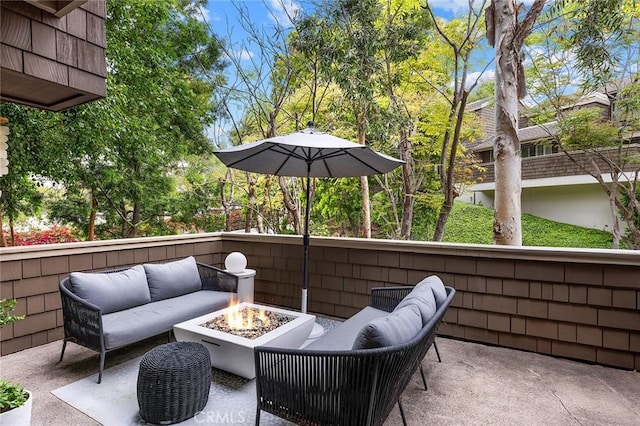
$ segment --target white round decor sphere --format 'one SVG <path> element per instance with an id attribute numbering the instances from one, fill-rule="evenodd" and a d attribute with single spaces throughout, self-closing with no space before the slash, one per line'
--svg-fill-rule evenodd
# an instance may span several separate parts
<path id="1" fill-rule="evenodd" d="M 247 260 L 245 256 L 240 252 L 232 252 L 225 258 L 225 266 L 228 272 L 237 273 L 242 272 L 246 268 L 247 264 Z"/>

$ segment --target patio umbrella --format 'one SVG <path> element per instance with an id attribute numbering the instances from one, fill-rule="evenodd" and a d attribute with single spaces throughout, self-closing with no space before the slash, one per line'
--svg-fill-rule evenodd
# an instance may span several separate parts
<path id="1" fill-rule="evenodd" d="M 308 229 L 310 205 L 309 198 L 311 177 L 353 177 L 387 173 L 403 163 L 403 161 L 374 151 L 365 145 L 359 144 L 318 131 L 309 122 L 309 128 L 282 136 L 277 136 L 215 152 L 215 154 L 226 166 L 246 171 L 271 175 L 307 177 L 303 243 L 304 251 L 302 300 L 301 311 L 306 314 L 307 308 L 308 261 L 309 239 Z"/>

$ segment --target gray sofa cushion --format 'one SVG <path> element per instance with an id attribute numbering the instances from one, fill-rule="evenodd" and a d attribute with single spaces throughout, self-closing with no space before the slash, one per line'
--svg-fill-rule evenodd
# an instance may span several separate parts
<path id="1" fill-rule="evenodd" d="M 414 304 L 410 304 L 383 317 L 372 320 L 362 328 L 353 345 L 353 350 L 377 348 L 396 345 L 405 343 L 409 341 L 418 334 L 422 327 L 422 318 L 418 306 Z"/>
<path id="2" fill-rule="evenodd" d="M 119 311 L 130 308 L 150 302 L 150 294 L 144 269 L 140 264 L 124 271 L 108 273 L 90 273 L 74 272 L 70 274 L 71 291 L 79 297 L 101 308 L 103 314 Z"/>
<path id="3" fill-rule="evenodd" d="M 430 286 L 433 292 L 437 308 L 441 308 L 440 307 L 446 299 L 447 295 L 445 287 L 441 279 L 437 275 L 432 275 L 422 280 L 418 285 L 424 284 Z"/>
<path id="4" fill-rule="evenodd" d="M 410 305 L 416 305 L 420 310 L 422 321 L 422 326 L 426 325 L 433 316 L 437 309 L 437 305 L 432 287 L 429 281 L 425 279 L 417 285 L 414 288 L 396 307 L 394 311 L 400 310 Z"/>
<path id="5" fill-rule="evenodd" d="M 356 339 L 362 328 L 370 321 L 388 315 L 386 311 L 367 306 L 354 315 L 343 322 L 335 328 L 326 333 L 306 346 L 305 349 L 334 351 L 347 350 L 351 350 Z"/>
<path id="6" fill-rule="evenodd" d="M 171 330 L 175 324 L 228 307 L 232 293 L 202 290 L 173 298 L 150 303 L 123 311 L 111 313 L 103 316 L 103 323 L 105 346 L 107 350 L 124 346 Z"/>
<path id="7" fill-rule="evenodd" d="M 202 284 L 195 259 L 191 256 L 178 261 L 169 262 L 162 264 L 143 264 L 146 273 L 151 299 L 153 302 L 178 296 L 197 291 L 202 289 Z"/>

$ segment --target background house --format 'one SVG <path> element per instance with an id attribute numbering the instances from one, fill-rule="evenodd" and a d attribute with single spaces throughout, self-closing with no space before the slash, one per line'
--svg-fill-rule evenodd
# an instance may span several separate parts
<path id="1" fill-rule="evenodd" d="M 530 125 L 527 117 L 521 117 L 519 133 L 521 144 L 522 166 L 522 212 L 560 222 L 609 231 L 612 226 L 612 219 L 607 196 L 595 179 L 586 173 L 574 162 L 561 152 L 553 142 L 553 137 L 558 134 L 559 128 L 556 120 L 543 125 Z M 467 110 L 476 114 L 482 119 L 484 131 L 487 136 L 484 140 L 469 146 L 481 160 L 481 166 L 486 170 L 480 177 L 480 182 L 469 187 L 459 199 L 465 202 L 485 206 L 493 209 L 495 190 L 493 149 L 495 114 L 494 104 L 492 100 L 485 99 L 468 104 Z M 601 108 L 605 120 L 612 120 L 613 105 L 604 93 L 593 93 L 566 107 L 566 109 L 587 108 Z M 628 148 L 636 153 L 640 151 L 640 136 L 635 134 Z M 578 163 L 588 161 L 588 155 L 577 152 L 574 156 Z M 614 148 L 607 151 L 607 156 L 617 156 Z M 610 182 L 612 177 L 606 174 L 605 181 Z M 602 171 L 609 170 L 602 164 Z"/>

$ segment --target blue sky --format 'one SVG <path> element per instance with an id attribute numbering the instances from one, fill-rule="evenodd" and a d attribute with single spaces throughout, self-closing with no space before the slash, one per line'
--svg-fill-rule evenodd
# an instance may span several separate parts
<path id="1" fill-rule="evenodd" d="M 238 43 L 245 38 L 241 27 L 238 23 L 238 8 L 246 9 L 253 23 L 268 28 L 278 24 L 285 28 L 291 25 L 288 16 L 294 15 L 298 10 L 307 12 L 313 8 L 310 1 L 275 0 L 209 0 L 207 9 L 203 11 L 206 19 L 217 35 L 224 37 L 231 36 L 232 42 Z M 465 13 L 468 9 L 468 0 L 428 0 L 430 4 L 438 16 L 449 19 L 458 14 Z M 251 55 L 248 51 L 243 55 Z M 525 0 L 525 3 L 530 3 L 530 0 Z M 481 0 L 475 2 L 481 4 Z"/>
<path id="2" fill-rule="evenodd" d="M 291 24 L 288 16 L 294 15 L 299 11 L 308 13 L 312 8 L 312 2 L 307 0 L 209 0 L 207 9 L 201 12 L 212 29 L 217 35 L 231 43 L 230 54 L 241 62 L 246 61 L 244 65 L 248 65 L 251 59 L 259 61 L 254 53 L 258 51 L 247 42 L 248 37 L 239 21 L 239 8 L 246 11 L 252 24 L 267 34 L 273 33 L 273 28 L 290 28 Z M 446 19 L 450 19 L 457 15 L 465 14 L 468 10 L 470 0 L 428 0 L 436 15 Z M 217 123 L 218 130 L 211 129 L 209 134 L 212 139 L 219 140 L 225 130 L 226 125 L 222 123 Z M 493 78 L 493 71 L 489 70 L 483 74 L 482 79 Z M 475 4 L 480 5 L 483 0 L 475 0 Z M 524 0 L 524 4 L 530 4 L 533 0 Z M 235 79 L 234 75 L 229 75 L 230 81 Z M 229 67 L 229 72 L 232 72 L 233 67 Z"/>

